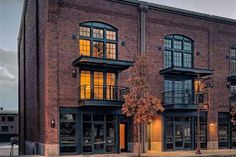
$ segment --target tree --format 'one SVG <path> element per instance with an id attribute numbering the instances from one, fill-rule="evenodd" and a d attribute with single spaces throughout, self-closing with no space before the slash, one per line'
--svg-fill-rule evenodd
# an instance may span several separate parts
<path id="1" fill-rule="evenodd" d="M 138 129 L 138 145 L 139 149 L 138 151 L 140 157 L 141 134 L 141 130 L 140 127 L 142 127 L 149 123 L 151 121 L 157 116 L 158 112 L 162 112 L 164 109 L 161 103 L 160 99 L 158 99 L 150 93 L 150 80 L 149 80 L 151 73 L 151 67 L 147 56 L 143 55 L 141 55 L 137 57 L 136 56 L 134 66 L 129 69 L 129 77 L 128 82 L 130 86 L 130 90 L 129 93 L 124 96 L 124 103 L 122 107 L 122 113 L 128 117 L 132 117 L 133 123 L 137 125 Z"/>

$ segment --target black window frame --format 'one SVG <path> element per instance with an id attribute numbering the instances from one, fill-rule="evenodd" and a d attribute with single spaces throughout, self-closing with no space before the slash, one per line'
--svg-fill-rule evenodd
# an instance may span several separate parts
<path id="1" fill-rule="evenodd" d="M 108 24 L 100 22 L 86 22 L 79 24 L 78 33 L 78 37 L 79 35 L 78 41 L 81 39 L 90 41 L 90 57 L 96 57 L 93 53 L 93 43 L 96 42 L 102 42 L 103 44 L 103 57 L 98 57 L 101 58 L 115 60 L 119 59 L 118 58 L 118 29 Z M 107 55 L 107 46 L 108 42 L 110 44 L 114 44 L 116 48 L 115 49 L 115 57 L 113 58 L 108 58 Z M 85 27 L 90 29 L 90 36 L 84 36 L 80 35 L 80 27 Z M 94 37 L 93 32 L 94 29 L 98 29 L 103 30 L 103 38 L 100 38 Z M 115 40 L 109 39 L 107 37 L 107 32 L 110 31 L 111 31 L 115 33 Z M 81 55 L 80 52 L 79 54 Z"/>
<path id="2" fill-rule="evenodd" d="M 183 35 L 174 34 L 172 35 L 168 35 L 164 37 L 163 48 L 164 46 L 164 68 L 167 68 L 175 66 L 176 67 L 193 68 L 194 66 L 194 41 L 191 39 Z M 180 61 L 176 66 L 175 63 L 176 65 L 175 61 L 177 61 L 174 56 L 176 53 L 180 53 L 181 58 L 179 59 Z M 181 42 L 181 47 L 176 49 L 174 43 L 177 41 L 177 42 Z M 171 52 L 170 60 L 166 60 L 165 57 L 170 55 L 166 55 L 167 52 Z M 190 61 L 185 59 L 188 57 L 184 57 L 187 55 L 191 55 L 191 63 L 188 62 Z M 185 49 L 185 42 L 186 43 L 191 44 L 190 49 L 189 48 L 189 46 L 186 46 L 188 49 Z M 169 66 L 167 63 L 167 62 L 171 64 Z M 186 66 L 190 64 L 192 65 L 188 66 Z"/>
<path id="3" fill-rule="evenodd" d="M 232 46 L 230 49 L 230 76 L 236 75 L 236 46 Z M 234 63 L 231 62 L 234 61 Z M 231 65 L 234 64 L 234 66 Z"/>

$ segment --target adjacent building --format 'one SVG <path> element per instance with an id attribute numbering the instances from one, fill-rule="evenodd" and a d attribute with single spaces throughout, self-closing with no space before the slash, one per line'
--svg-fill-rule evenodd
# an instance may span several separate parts
<path id="1" fill-rule="evenodd" d="M 235 101 L 236 77 L 236 20 L 183 10 L 135 0 L 75 0 L 71 1 L 65 0 L 53 0 L 47 1 L 25 0 L 18 40 L 19 66 L 20 154 L 41 154 L 48 155 L 118 153 L 123 151 L 130 152 L 137 150 L 137 129 L 131 120 L 122 115 L 121 108 L 123 101 L 123 95 L 129 91 L 129 85 L 127 81 L 129 74 L 127 70 L 134 62 L 134 56 L 143 53 L 149 57 L 152 68 L 152 74 L 150 78 L 152 86 L 150 90 L 157 98 L 162 100 L 165 111 L 157 116 L 155 120 L 146 127 L 143 139 L 144 151 L 160 151 L 193 150 L 197 147 L 197 117 L 199 112 L 200 120 L 200 145 L 202 149 L 236 148 L 236 127 L 231 124 L 230 110 Z"/>
<path id="2" fill-rule="evenodd" d="M 9 110 L 0 110 L 0 142 L 10 142 L 10 138 L 13 137 L 19 136 L 18 135 L 18 113 L 17 111 Z"/>

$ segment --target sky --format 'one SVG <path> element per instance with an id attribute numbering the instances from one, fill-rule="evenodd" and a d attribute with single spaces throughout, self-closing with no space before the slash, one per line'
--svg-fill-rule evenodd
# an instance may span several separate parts
<path id="1" fill-rule="evenodd" d="M 18 110 L 18 79 L 17 72 L 18 74 L 17 63 L 17 38 L 19 30 L 21 15 L 22 14 L 23 0 L 0 0 L 0 107 L 10 110 Z M 183 9 L 215 15 L 229 18 L 236 19 L 236 0 L 144 0 L 146 1 L 159 4 L 170 6 Z"/>

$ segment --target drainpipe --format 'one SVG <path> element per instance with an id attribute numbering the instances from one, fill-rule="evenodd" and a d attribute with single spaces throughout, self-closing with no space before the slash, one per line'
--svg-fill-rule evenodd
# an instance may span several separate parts
<path id="1" fill-rule="evenodd" d="M 145 32 L 146 28 L 146 13 L 148 10 L 148 4 L 144 2 L 140 2 L 139 8 L 140 12 L 140 33 L 141 31 L 140 36 L 140 50 L 141 54 L 144 53 L 145 53 L 145 42 L 146 30 Z"/>
<path id="2" fill-rule="evenodd" d="M 145 42 L 146 40 L 146 14 L 148 10 L 148 4 L 145 2 L 140 2 L 139 8 L 140 12 L 140 54 L 144 54 L 146 50 Z M 147 132 L 145 128 L 146 127 L 145 125 L 141 125 L 141 147 L 142 153 L 146 152 L 145 145 L 145 141 L 146 143 L 145 139 Z"/>
<path id="3" fill-rule="evenodd" d="M 39 80 L 39 1 L 37 0 L 36 3 L 36 7 L 35 5 L 36 9 L 35 11 L 36 19 L 36 35 L 35 33 L 36 37 L 36 75 L 35 73 L 36 81 L 36 110 L 35 119 L 36 125 L 37 127 L 36 126 L 37 131 L 36 129 L 35 140 L 35 145 L 34 154 L 37 154 L 38 152 L 39 133 L 40 131 L 40 113 L 39 115 L 40 109 L 40 100 L 39 83 L 40 85 Z"/>

